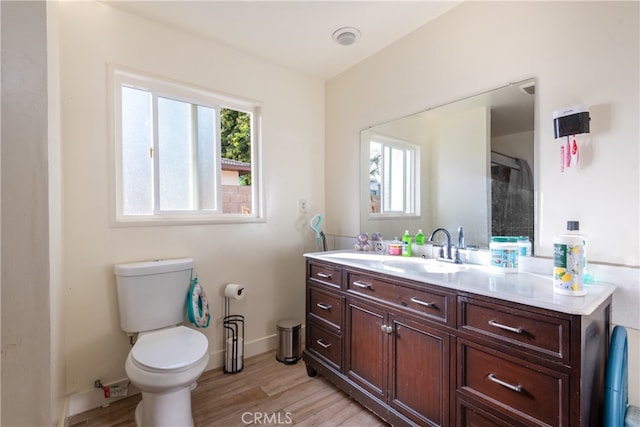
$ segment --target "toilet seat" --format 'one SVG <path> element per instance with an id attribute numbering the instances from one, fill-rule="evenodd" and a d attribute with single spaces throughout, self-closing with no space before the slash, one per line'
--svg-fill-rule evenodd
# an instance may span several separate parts
<path id="1" fill-rule="evenodd" d="M 199 363 L 207 355 L 208 343 L 207 339 L 202 333 L 184 326 L 179 326 L 140 334 L 130 353 L 132 362 L 141 369 L 152 372 L 171 373 L 184 371 Z"/>

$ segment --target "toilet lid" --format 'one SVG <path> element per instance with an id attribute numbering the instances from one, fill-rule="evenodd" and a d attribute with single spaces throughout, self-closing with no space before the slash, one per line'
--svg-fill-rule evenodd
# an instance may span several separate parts
<path id="1" fill-rule="evenodd" d="M 157 370 L 173 370 L 187 368 L 199 361 L 205 356 L 208 348 L 208 341 L 204 334 L 184 326 L 180 326 L 142 334 L 141 334 L 130 352 L 134 361 L 141 366 Z"/>

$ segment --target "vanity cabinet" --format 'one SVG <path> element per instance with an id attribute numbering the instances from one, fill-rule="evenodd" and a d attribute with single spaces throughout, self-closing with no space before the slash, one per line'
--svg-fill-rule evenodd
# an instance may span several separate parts
<path id="1" fill-rule="evenodd" d="M 611 296 L 606 297 L 589 315 L 577 315 L 536 307 L 345 265 L 307 259 L 307 289 L 306 346 L 303 356 L 309 375 L 321 374 L 392 425 L 460 426 L 601 426 L 605 366 L 608 347 Z"/>

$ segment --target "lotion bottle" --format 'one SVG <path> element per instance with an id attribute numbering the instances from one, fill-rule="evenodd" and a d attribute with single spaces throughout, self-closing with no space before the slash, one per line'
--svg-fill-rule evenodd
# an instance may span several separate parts
<path id="1" fill-rule="evenodd" d="M 562 295 L 577 296 L 583 296 L 587 293 L 584 287 L 584 237 L 578 234 L 574 234 L 579 228 L 576 221 L 567 221 L 567 233 L 559 235 L 554 237 L 554 255 L 553 282 L 554 292 Z"/>

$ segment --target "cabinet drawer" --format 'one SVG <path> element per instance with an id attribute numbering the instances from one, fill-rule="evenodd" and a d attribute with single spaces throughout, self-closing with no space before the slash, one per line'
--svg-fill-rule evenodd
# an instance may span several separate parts
<path id="1" fill-rule="evenodd" d="M 344 297 L 313 287 L 309 287 L 309 311 L 310 315 L 316 318 L 329 323 L 331 327 L 341 330 L 343 322 L 344 302 Z"/>
<path id="2" fill-rule="evenodd" d="M 420 290 L 407 287 L 400 287 L 398 304 L 413 311 L 440 321 L 447 323 L 449 316 L 449 302 L 455 302 L 455 297 L 447 294 L 429 290 Z"/>
<path id="3" fill-rule="evenodd" d="M 351 272 L 347 272 L 348 281 L 347 282 L 347 290 L 354 292 L 360 295 L 379 300 L 388 303 L 393 303 L 397 301 L 399 297 L 399 286 L 376 278 L 372 276 Z"/>
<path id="4" fill-rule="evenodd" d="M 458 388 L 491 406 L 521 419 L 537 425 L 562 426 L 568 426 L 569 383 L 567 375 L 537 366 L 521 364 L 515 359 L 501 357 L 493 352 L 459 342 L 458 354 L 459 362 Z"/>
<path id="5" fill-rule="evenodd" d="M 321 356 L 333 365 L 337 370 L 341 369 L 342 361 L 342 340 L 340 336 L 327 330 L 312 322 L 309 322 L 309 341 L 307 344 L 307 348 Z"/>
<path id="6" fill-rule="evenodd" d="M 309 262 L 308 267 L 308 278 L 315 283 L 326 285 L 336 288 L 341 288 L 342 282 L 342 269 L 333 265 L 315 262 Z"/>
<path id="7" fill-rule="evenodd" d="M 449 310 L 450 301 L 455 301 L 454 297 L 448 294 L 429 289 L 417 289 L 407 286 L 403 286 L 392 283 L 369 276 L 352 272 L 347 272 L 348 281 L 347 286 L 348 290 L 357 294 L 382 301 L 413 312 L 419 314 L 427 316 L 435 320 L 447 323 Z"/>
<path id="8" fill-rule="evenodd" d="M 458 398 L 456 406 L 457 407 L 456 426 L 461 427 L 508 427 L 521 426 L 522 424 L 513 421 L 501 419 Z M 500 415 L 504 418 L 504 414 Z"/>
<path id="9" fill-rule="evenodd" d="M 570 363 L 569 356 L 570 322 L 565 319 L 556 318 L 521 310 L 511 310 L 509 307 L 459 296 L 459 328 L 478 335 L 491 337 L 522 348 L 526 351 L 539 353 L 546 358 L 550 356 L 567 364 Z"/>

